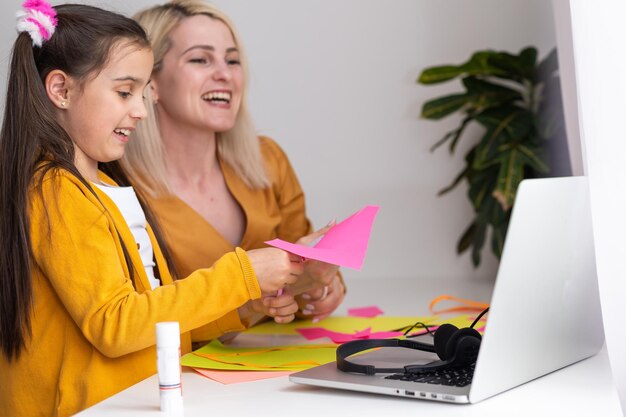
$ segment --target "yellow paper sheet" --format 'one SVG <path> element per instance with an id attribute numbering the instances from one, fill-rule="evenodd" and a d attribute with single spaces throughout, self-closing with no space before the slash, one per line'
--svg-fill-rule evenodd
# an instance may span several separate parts
<path id="1" fill-rule="evenodd" d="M 461 315 L 450 318 L 443 318 L 436 316 L 417 316 L 407 317 L 379 316 L 371 318 L 336 316 L 332 316 L 314 324 L 311 320 L 297 320 L 288 324 L 278 324 L 274 322 L 266 322 L 246 330 L 245 334 L 251 334 L 270 335 L 274 334 L 289 335 L 298 335 L 296 329 L 322 327 L 332 331 L 344 333 L 354 333 L 369 328 L 374 332 L 390 331 L 410 326 L 418 322 L 422 322 L 426 324 L 436 324 L 449 323 L 459 327 L 469 327 L 477 314 Z M 480 324 L 475 327 L 481 327 Z"/>
<path id="2" fill-rule="evenodd" d="M 301 328 L 305 328 L 322 327 L 333 331 L 345 333 L 353 333 L 371 327 L 372 332 L 393 330 L 411 325 L 418 321 L 426 323 L 432 323 L 438 317 L 401 317 L 379 316 L 372 318 L 332 316 L 313 324 L 312 320 L 299 320 L 286 324 L 278 324 L 274 322 L 266 322 L 253 327 L 245 332 L 248 334 L 261 334 L 265 335 L 278 334 L 297 335 L 296 329 Z"/>

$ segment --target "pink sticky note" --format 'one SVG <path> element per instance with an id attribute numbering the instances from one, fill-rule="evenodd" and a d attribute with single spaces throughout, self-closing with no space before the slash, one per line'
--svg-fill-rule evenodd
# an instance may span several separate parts
<path id="1" fill-rule="evenodd" d="M 348 341 L 360 339 L 367 339 L 371 331 L 370 328 L 357 332 L 354 334 L 337 332 L 333 331 L 323 328 L 300 328 L 302 329 L 295 329 L 301 334 L 308 340 L 313 340 L 326 337 L 335 343 L 344 343 Z"/>
<path id="2" fill-rule="evenodd" d="M 368 338 L 371 339 L 393 338 L 402 336 L 403 334 L 402 332 L 382 331 L 380 332 L 375 332 L 370 334 Z"/>
<path id="3" fill-rule="evenodd" d="M 355 332 L 353 336 L 354 338 L 363 339 L 369 338 L 371 334 L 371 327 L 369 327 L 365 329 L 360 331 Z"/>
<path id="4" fill-rule="evenodd" d="M 354 308 L 348 309 L 348 316 L 357 317 L 371 318 L 383 314 L 382 310 L 376 306 L 370 306 L 368 307 Z"/>
<path id="5" fill-rule="evenodd" d="M 349 340 L 353 340 L 352 335 L 347 333 L 336 332 L 323 328 L 302 328 L 295 330 L 308 340 L 315 340 L 321 338 L 327 337 L 335 343 L 343 343 Z"/>
<path id="6" fill-rule="evenodd" d="M 379 206 L 367 206 L 331 228 L 320 240 L 316 245 L 312 247 L 291 243 L 278 239 L 265 242 L 267 244 L 301 256 L 307 259 L 313 259 L 358 270 L 361 270 L 367 248 L 373 222 L 379 209 Z"/>
<path id="7" fill-rule="evenodd" d="M 191 368 L 196 372 L 208 378 L 224 384 L 230 384 L 255 381 L 259 380 L 286 376 L 294 372 L 292 371 L 224 371 L 195 368 Z"/>

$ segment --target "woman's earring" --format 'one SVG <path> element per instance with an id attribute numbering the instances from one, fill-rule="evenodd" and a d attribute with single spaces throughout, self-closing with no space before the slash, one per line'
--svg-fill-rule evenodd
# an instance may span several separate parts
<path id="1" fill-rule="evenodd" d="M 66 101 L 61 101 L 61 106 L 64 107 L 66 106 Z"/>

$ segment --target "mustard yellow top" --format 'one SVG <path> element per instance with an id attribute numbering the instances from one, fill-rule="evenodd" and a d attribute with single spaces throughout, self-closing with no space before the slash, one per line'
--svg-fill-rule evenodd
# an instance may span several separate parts
<path id="1" fill-rule="evenodd" d="M 190 349 L 189 331 L 210 322 L 250 300 L 262 296 L 247 255 L 239 248 L 217 259 L 213 267 L 191 273 L 187 278 L 173 283 L 161 251 L 148 227 L 163 286 L 151 290 L 133 237 L 120 212 L 108 196 L 94 186 L 98 199 L 75 177 L 63 170 L 45 175 L 41 192 L 33 191 L 29 195 L 32 246 L 33 252 L 32 272 L 34 299 L 32 314 L 32 336 L 18 360 L 10 362 L 0 355 L 0 416 L 65 416 L 73 414 L 118 392 L 156 373 L 155 324 L 161 321 L 179 321 L 182 333 L 181 350 L 185 353 Z M 128 266 L 124 260 L 121 241 L 125 244 L 131 258 L 135 279 L 131 280 Z"/>
<path id="2" fill-rule="evenodd" d="M 246 226 L 240 246 L 247 250 L 266 247 L 265 241 L 277 238 L 292 242 L 311 232 L 312 228 L 305 211 L 305 197 L 295 173 L 285 153 L 273 140 L 261 136 L 260 143 L 262 156 L 271 183 L 270 187 L 260 190 L 251 190 L 226 163 L 220 163 L 227 187 L 244 212 L 246 219 Z M 234 249 L 233 245 L 196 211 L 176 196 L 172 195 L 155 199 L 144 196 L 158 221 L 178 272 L 182 276 L 188 275 L 190 271 L 210 265 L 226 253 Z M 201 329 L 197 329 L 192 332 L 193 341 L 204 341 L 218 337 L 229 331 L 236 331 L 245 329 L 236 310 L 233 311 Z"/>

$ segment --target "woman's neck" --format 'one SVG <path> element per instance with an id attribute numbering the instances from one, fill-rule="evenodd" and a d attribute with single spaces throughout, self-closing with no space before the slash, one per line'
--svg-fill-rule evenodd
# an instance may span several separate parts
<path id="1" fill-rule="evenodd" d="M 167 164 L 167 174 L 173 184 L 183 182 L 189 184 L 200 184 L 208 178 L 218 167 L 216 134 L 212 132 L 201 131 L 197 129 L 187 129 L 179 127 L 172 129 L 166 125 L 160 127 L 161 135 L 164 147 L 166 166 Z"/>

